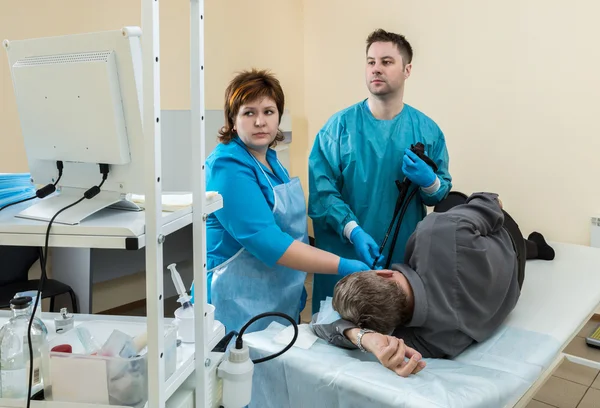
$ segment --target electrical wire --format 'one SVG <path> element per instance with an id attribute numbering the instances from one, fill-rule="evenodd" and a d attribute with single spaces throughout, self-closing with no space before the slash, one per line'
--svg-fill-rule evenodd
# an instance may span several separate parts
<path id="1" fill-rule="evenodd" d="M 50 231 L 53 223 L 60 214 L 66 210 L 78 204 L 85 199 L 90 199 L 97 195 L 100 191 L 100 189 L 106 180 L 108 175 L 108 165 L 101 164 L 100 168 L 103 175 L 101 183 L 97 186 L 94 186 L 86 191 L 83 197 L 59 210 L 49 221 L 45 236 L 44 250 L 40 249 L 40 258 L 41 276 L 38 288 L 38 292 L 29 321 L 27 337 L 28 337 L 29 359 L 30 364 L 29 373 L 27 399 L 27 408 L 30 408 L 32 388 L 33 386 L 33 350 L 31 334 L 31 330 L 38 304 L 42 294 L 47 275 L 46 272 L 46 266 L 48 251 Z"/>
<path id="2" fill-rule="evenodd" d="M 406 202 L 405 202 L 399 217 L 389 250 L 388 256 L 386 261 L 385 270 L 390 268 L 393 252 L 395 248 L 400 228 L 406 211 L 411 201 L 415 195 L 419 188 L 418 186 L 414 189 L 413 189 Z"/>
<path id="3" fill-rule="evenodd" d="M 57 161 L 57 167 L 59 174 L 57 180 L 53 184 L 49 184 L 37 190 L 35 195 L 6 205 L 0 208 L 0 211 L 15 205 L 32 200 L 36 198 L 43 198 L 51 194 L 56 191 L 56 186 L 62 177 L 63 173 L 63 161 Z"/>
<path id="4" fill-rule="evenodd" d="M 295 343 L 297 339 L 299 333 L 297 324 L 291 317 L 286 314 L 278 312 L 266 312 L 258 315 L 252 318 L 242 327 L 236 340 L 236 349 L 243 349 L 243 341 L 242 337 L 247 328 L 253 323 L 258 320 L 262 318 L 272 316 L 285 318 L 287 320 L 291 322 L 294 328 L 294 335 L 291 341 L 285 348 L 278 352 L 269 356 L 258 359 L 251 361 L 255 364 L 257 364 L 268 361 L 277 357 L 283 354 L 291 348 Z"/>

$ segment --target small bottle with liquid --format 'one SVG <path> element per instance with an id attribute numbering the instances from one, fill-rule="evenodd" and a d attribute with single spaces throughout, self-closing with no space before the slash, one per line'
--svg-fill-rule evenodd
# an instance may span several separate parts
<path id="1" fill-rule="evenodd" d="M 0 328 L 0 398 L 25 398 L 28 390 L 29 370 L 30 363 L 29 350 L 28 327 L 32 312 L 33 303 L 31 296 L 12 298 L 10 305 L 13 315 L 8 322 Z M 32 395 L 43 388 L 43 372 L 47 369 L 42 367 L 42 359 L 46 357 L 45 352 L 48 344 L 47 339 L 48 332 L 44 322 L 35 316 L 31 328 L 31 341 L 33 353 L 33 370 Z"/>

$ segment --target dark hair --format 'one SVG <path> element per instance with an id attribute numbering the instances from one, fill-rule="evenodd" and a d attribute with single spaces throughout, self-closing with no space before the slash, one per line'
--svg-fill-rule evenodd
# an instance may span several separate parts
<path id="1" fill-rule="evenodd" d="M 413 54 L 412 48 L 410 44 L 403 35 L 398 34 L 386 31 L 382 29 L 377 29 L 368 36 L 366 42 L 366 52 L 368 53 L 370 47 L 373 43 L 378 42 L 390 42 L 395 44 L 403 60 L 403 67 L 412 62 Z"/>
<path id="2" fill-rule="evenodd" d="M 235 119 L 242 105 L 267 97 L 271 98 L 275 102 L 279 115 L 279 121 L 280 123 L 284 108 L 284 94 L 281 86 L 277 78 L 272 74 L 266 70 L 253 70 L 240 72 L 229 84 L 225 92 L 224 112 L 225 120 L 225 124 L 219 131 L 219 141 L 226 144 L 232 140 L 235 135 L 233 128 L 235 123 Z M 276 138 L 270 145 L 270 147 L 274 146 L 279 141 L 283 141 L 284 137 L 281 131 L 278 131 Z"/>
<path id="3" fill-rule="evenodd" d="M 391 333 L 395 328 L 409 320 L 412 316 L 406 295 L 399 285 L 393 280 L 380 277 L 374 272 L 362 272 L 349 275 L 341 279 L 335 286 L 332 304 L 333 309 L 338 312 L 343 319 L 351 322 L 361 328 L 367 328 L 385 334 Z"/>

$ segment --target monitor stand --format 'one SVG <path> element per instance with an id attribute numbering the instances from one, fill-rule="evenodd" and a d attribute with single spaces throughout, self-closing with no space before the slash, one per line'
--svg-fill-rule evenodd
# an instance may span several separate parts
<path id="1" fill-rule="evenodd" d="M 72 207 L 62 212 L 53 222 L 57 223 L 71 225 L 79 224 L 83 220 L 93 214 L 105 208 L 109 207 L 123 210 L 136 211 L 141 211 L 141 208 L 134 203 L 124 199 L 124 195 L 118 192 L 102 191 L 91 199 L 85 199 Z M 77 188 L 62 188 L 60 193 L 47 197 L 17 214 L 16 217 L 43 221 L 49 222 L 55 214 L 63 208 L 79 200 L 83 195 L 86 190 Z"/>

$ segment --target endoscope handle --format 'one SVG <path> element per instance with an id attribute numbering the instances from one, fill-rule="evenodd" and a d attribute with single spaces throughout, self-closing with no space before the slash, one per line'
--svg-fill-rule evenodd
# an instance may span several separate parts
<path id="1" fill-rule="evenodd" d="M 419 142 L 415 145 L 411 145 L 410 150 L 414 153 L 426 163 L 436 172 L 438 171 L 438 168 L 436 164 L 429 157 L 424 154 L 424 145 Z"/>

